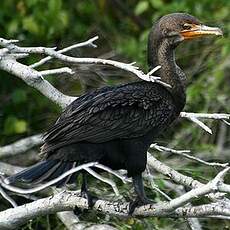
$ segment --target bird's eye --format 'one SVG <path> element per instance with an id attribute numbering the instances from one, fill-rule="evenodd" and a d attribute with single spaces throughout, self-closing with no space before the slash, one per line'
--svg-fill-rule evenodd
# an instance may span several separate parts
<path id="1" fill-rule="evenodd" d="M 183 29 L 186 30 L 190 30 L 192 27 L 190 24 L 186 23 L 184 24 L 183 25 Z"/>

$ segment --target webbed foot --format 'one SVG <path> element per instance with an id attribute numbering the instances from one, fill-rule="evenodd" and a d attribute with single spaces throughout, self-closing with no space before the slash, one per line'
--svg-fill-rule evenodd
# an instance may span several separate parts
<path id="1" fill-rule="evenodd" d="M 148 204 L 153 204 L 154 202 L 146 197 L 140 199 L 138 196 L 135 200 L 130 202 L 129 207 L 129 215 L 132 215 L 135 209 L 138 207 Z"/>

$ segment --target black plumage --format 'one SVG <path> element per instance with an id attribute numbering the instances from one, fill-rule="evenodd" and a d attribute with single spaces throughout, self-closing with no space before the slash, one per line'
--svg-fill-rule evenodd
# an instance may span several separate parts
<path id="1" fill-rule="evenodd" d="M 186 39 L 197 37 L 202 35 L 202 30 L 196 29 L 201 27 L 201 23 L 194 17 L 186 14 L 177 13 L 162 17 L 154 26 L 150 32 L 148 44 L 148 60 L 150 69 L 161 64 L 161 68 L 157 73 L 161 78 L 161 80 L 171 85 L 170 89 L 158 83 L 154 83 L 145 81 L 139 81 L 119 86 L 111 87 L 106 87 L 84 94 L 68 106 L 55 123 L 45 134 L 44 139 L 45 143 L 42 147 L 41 152 L 43 159 L 40 163 L 20 173 L 8 178 L 8 182 L 12 183 L 18 180 L 29 182 L 40 182 L 52 179 L 74 166 L 89 162 L 96 161 L 113 169 L 126 169 L 129 177 L 133 178 L 134 187 L 137 194 L 137 200 L 132 204 L 131 211 L 139 204 L 147 203 L 148 201 L 144 193 L 141 174 L 145 170 L 147 157 L 147 151 L 150 145 L 159 134 L 164 130 L 178 117 L 184 106 L 186 101 L 185 90 L 185 75 L 181 69 L 175 64 L 174 50 L 179 43 Z M 66 183 L 70 178 L 73 182 L 73 176 L 62 181 Z M 83 180 L 83 188 L 86 189 L 85 182 Z"/>

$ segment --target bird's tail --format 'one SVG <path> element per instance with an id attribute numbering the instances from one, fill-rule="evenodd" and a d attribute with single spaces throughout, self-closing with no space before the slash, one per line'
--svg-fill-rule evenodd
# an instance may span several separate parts
<path id="1" fill-rule="evenodd" d="M 8 184 L 12 184 L 16 182 L 29 183 L 35 183 L 35 184 L 44 182 L 49 181 L 56 178 L 61 175 L 65 172 L 77 166 L 76 162 L 65 161 L 55 160 L 44 160 L 18 173 L 7 178 L 6 181 Z M 74 183 L 78 174 L 74 173 L 66 177 L 55 184 L 56 186 L 60 186 L 67 183 Z"/>

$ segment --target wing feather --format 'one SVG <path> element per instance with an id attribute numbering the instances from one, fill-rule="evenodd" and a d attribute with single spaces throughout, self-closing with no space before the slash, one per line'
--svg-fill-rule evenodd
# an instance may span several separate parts
<path id="1" fill-rule="evenodd" d="M 152 86 L 151 90 L 141 84 L 136 84 L 134 88 L 131 84 L 114 88 L 108 88 L 84 95 L 71 104 L 52 127 L 48 131 L 45 135 L 45 148 L 43 148 L 43 152 L 47 152 L 68 144 L 84 141 L 95 143 L 100 143 L 109 141 L 115 139 L 129 138 L 141 136 L 148 132 L 149 130 L 159 126 L 162 121 L 174 113 L 175 107 L 173 106 L 173 101 L 169 93 L 166 92 L 164 96 L 159 91 L 159 87 Z M 165 101 L 165 95 L 168 97 Z"/>

